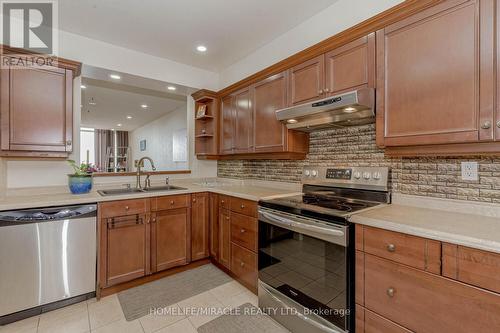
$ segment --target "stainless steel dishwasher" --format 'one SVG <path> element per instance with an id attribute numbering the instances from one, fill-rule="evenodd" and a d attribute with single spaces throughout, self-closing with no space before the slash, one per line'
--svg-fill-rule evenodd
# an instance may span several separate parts
<path id="1" fill-rule="evenodd" d="M 28 210 L 0 212 L 0 325 L 28 317 L 88 298 L 95 295 L 96 277 L 96 216 L 97 206 L 93 204 Z"/>

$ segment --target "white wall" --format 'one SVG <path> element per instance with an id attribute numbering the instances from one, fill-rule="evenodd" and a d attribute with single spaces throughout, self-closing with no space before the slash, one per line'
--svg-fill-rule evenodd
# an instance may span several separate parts
<path id="1" fill-rule="evenodd" d="M 269 66 L 355 25 L 381 12 L 404 1 L 402 0 L 378 0 L 374 1 L 362 0 L 339 0 L 339 1 L 262 47 L 241 60 L 225 69 L 220 73 L 219 86 L 221 89 L 230 85 Z"/>
<path id="2" fill-rule="evenodd" d="M 183 129 L 187 129 L 187 114 L 186 105 L 169 113 L 160 118 L 153 121 L 133 131 L 129 132 L 129 145 L 131 148 L 131 166 L 133 167 L 133 162 L 144 156 L 148 156 L 153 159 L 158 170 L 184 170 L 188 169 L 189 161 L 183 162 L 173 162 L 173 134 L 178 131 Z M 146 140 L 146 151 L 140 151 L 140 140 Z M 149 163 L 145 163 L 146 170 L 150 169 Z"/>

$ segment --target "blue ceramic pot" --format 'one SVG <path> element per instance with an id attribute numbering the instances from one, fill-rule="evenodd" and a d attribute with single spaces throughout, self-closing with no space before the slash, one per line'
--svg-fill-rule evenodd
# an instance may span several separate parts
<path id="1" fill-rule="evenodd" d="M 68 175 L 68 183 L 71 193 L 76 194 L 83 194 L 88 193 L 91 191 L 93 183 L 92 174 L 87 174 L 89 175 Z"/>

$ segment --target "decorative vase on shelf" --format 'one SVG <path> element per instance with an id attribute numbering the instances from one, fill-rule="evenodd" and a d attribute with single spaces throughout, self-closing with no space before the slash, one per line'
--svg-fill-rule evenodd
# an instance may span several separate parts
<path id="1" fill-rule="evenodd" d="M 68 185 L 71 192 L 71 193 L 76 194 L 82 194 L 89 193 L 92 189 L 93 183 L 93 179 L 92 174 L 79 175 L 75 174 L 69 174 L 68 177 Z"/>
<path id="2" fill-rule="evenodd" d="M 89 193 L 92 189 L 93 184 L 93 180 L 92 173 L 97 171 L 96 167 L 88 163 L 82 163 L 78 166 L 74 160 L 68 160 L 68 162 L 75 172 L 72 174 L 68 174 L 68 186 L 71 193 L 76 194 L 82 194 Z"/>

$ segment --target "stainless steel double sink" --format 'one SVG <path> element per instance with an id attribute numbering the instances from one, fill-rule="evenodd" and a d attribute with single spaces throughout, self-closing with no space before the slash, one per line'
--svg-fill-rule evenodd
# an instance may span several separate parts
<path id="1" fill-rule="evenodd" d="M 107 196 L 122 195 L 138 193 L 164 192 L 179 190 L 186 190 L 186 188 L 179 187 L 170 185 L 165 185 L 163 186 L 153 186 L 146 188 L 126 188 L 114 189 L 98 190 L 97 192 L 102 196 Z"/>

